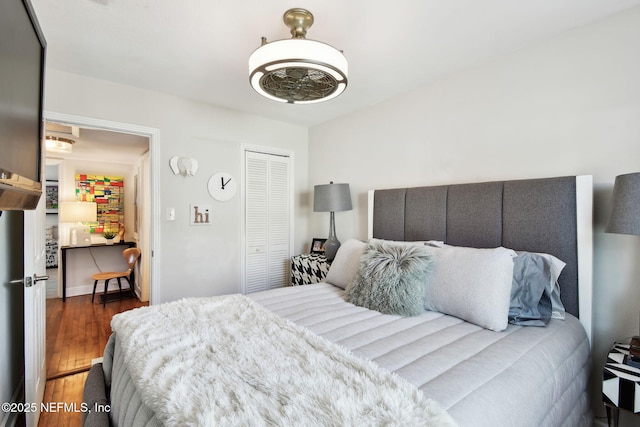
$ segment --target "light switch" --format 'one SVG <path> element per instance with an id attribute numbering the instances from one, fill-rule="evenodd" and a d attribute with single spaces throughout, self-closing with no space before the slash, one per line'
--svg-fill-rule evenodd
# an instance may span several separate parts
<path id="1" fill-rule="evenodd" d="M 166 219 L 168 221 L 175 221 L 175 208 L 167 208 L 167 212 Z"/>

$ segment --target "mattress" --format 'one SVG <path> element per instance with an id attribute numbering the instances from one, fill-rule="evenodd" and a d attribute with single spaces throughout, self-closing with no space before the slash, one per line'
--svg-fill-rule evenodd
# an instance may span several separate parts
<path id="1" fill-rule="evenodd" d="M 252 299 L 277 314 L 294 322 L 403 377 L 429 397 L 439 402 L 460 426 L 591 426 L 592 421 L 588 396 L 586 392 L 590 359 L 589 343 L 583 328 L 575 317 L 567 315 L 565 320 L 552 320 L 546 328 L 511 326 L 502 332 L 493 332 L 453 317 L 434 312 L 406 318 L 383 314 L 344 302 L 344 290 L 329 284 L 320 284 L 283 288 L 247 295 Z M 116 339 L 111 339 L 105 352 L 105 378 L 111 386 L 111 416 L 114 426 L 147 426 L 159 424 L 153 413 L 143 403 L 126 371 Z"/>

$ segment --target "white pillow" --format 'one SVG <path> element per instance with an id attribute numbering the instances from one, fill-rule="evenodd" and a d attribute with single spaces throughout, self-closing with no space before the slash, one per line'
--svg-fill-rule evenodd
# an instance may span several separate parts
<path id="1" fill-rule="evenodd" d="M 455 316 L 493 331 L 502 331 L 507 327 L 513 274 L 513 259 L 516 255 L 515 251 L 505 248 L 483 249 L 445 246 L 440 248 L 425 246 L 436 256 L 432 274 L 426 285 L 425 309 Z"/>
<path id="2" fill-rule="evenodd" d="M 325 281 L 343 289 L 354 280 L 358 272 L 360 264 L 360 258 L 368 244 L 355 239 L 349 239 L 340 246 L 330 267 L 327 275 Z"/>

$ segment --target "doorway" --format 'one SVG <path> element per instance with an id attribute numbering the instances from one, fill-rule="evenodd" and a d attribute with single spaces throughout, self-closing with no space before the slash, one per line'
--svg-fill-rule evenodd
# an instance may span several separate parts
<path id="1" fill-rule="evenodd" d="M 63 124 L 65 126 L 88 130 L 97 138 L 92 149 L 91 144 L 81 148 L 86 149 L 95 156 L 107 156 L 107 153 L 119 150 L 123 147 L 111 145 L 109 134 L 115 134 L 127 139 L 127 143 L 135 144 L 135 139 L 144 138 L 147 149 L 147 154 L 141 157 L 141 161 L 135 178 L 136 186 L 133 191 L 141 193 L 136 198 L 136 205 L 133 210 L 143 209 L 134 215 L 141 221 L 134 221 L 132 217 L 127 221 L 135 232 L 136 237 L 144 254 L 140 266 L 141 271 L 145 271 L 148 283 L 145 293 L 142 297 L 148 300 L 150 304 L 160 300 L 159 292 L 154 286 L 159 276 L 160 250 L 156 246 L 159 241 L 159 223 L 154 218 L 159 210 L 159 155 L 160 133 L 158 129 L 124 123 L 107 121 L 88 117 L 64 114 L 45 111 L 44 118 L 47 123 Z M 110 156 L 104 158 L 110 161 L 116 161 Z M 74 180 L 70 176 L 67 170 L 67 180 Z M 54 165 L 56 161 L 47 156 Z M 103 150 L 97 152 L 99 146 Z M 60 282 L 58 286 L 60 295 Z M 77 151 L 81 151 L 79 145 Z M 143 188 L 147 190 L 142 192 Z"/>
<path id="2" fill-rule="evenodd" d="M 52 141 L 56 144 L 53 150 L 47 148 L 45 170 L 47 203 L 45 232 L 47 253 L 47 274 L 54 279 L 48 282 L 47 296 L 57 298 L 63 298 L 92 293 L 92 274 L 101 271 L 119 271 L 123 269 L 121 253 L 124 241 L 129 246 L 135 245 L 146 254 L 149 246 L 148 218 L 149 210 L 145 204 L 148 178 L 149 137 L 74 126 L 56 122 L 47 122 L 45 128 L 47 143 Z M 74 242 L 70 232 L 76 229 L 78 223 L 69 223 L 69 202 L 94 202 L 94 221 L 86 224 L 86 230 L 90 230 L 87 241 L 78 246 L 90 246 L 86 249 L 68 250 L 78 242 Z M 136 269 L 135 294 L 143 301 L 147 301 L 149 294 L 149 264 L 140 262 Z M 114 232 L 116 244 L 103 247 L 107 242 L 104 232 Z M 65 149 L 58 149 L 60 140 L 72 145 Z"/>

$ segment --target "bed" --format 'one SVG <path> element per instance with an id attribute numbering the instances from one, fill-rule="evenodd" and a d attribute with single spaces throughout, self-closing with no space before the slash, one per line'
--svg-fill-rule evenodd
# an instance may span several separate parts
<path id="1" fill-rule="evenodd" d="M 590 359 L 591 309 L 591 177 L 567 177 L 379 190 L 369 192 L 369 242 L 350 240 L 342 245 L 324 283 L 276 289 L 252 294 L 177 301 L 134 311 L 135 315 L 114 318 L 114 330 L 101 363 L 92 367 L 85 386 L 85 404 L 109 404 L 109 410 L 84 413 L 85 425 L 247 425 L 293 425 L 590 426 L 593 422 L 587 390 Z M 411 315 L 388 314 L 352 303 L 358 284 L 368 288 L 364 254 L 375 256 L 390 248 L 423 260 L 426 267 L 414 276 L 434 283 L 446 279 L 444 287 L 429 285 L 423 308 Z M 515 284 L 515 259 L 544 257 L 545 280 L 552 279 L 551 287 L 542 291 L 547 298 L 533 318 L 512 317 L 512 307 L 505 307 L 515 324 L 504 321 L 504 281 L 508 274 L 507 306 L 513 305 L 512 275 Z M 144 323 L 166 332 L 159 338 L 152 330 L 142 331 Z M 499 276 L 499 292 L 486 283 Z M 553 259 L 567 264 L 554 274 Z M 562 310 L 553 301 L 552 291 L 560 294 Z M 339 373 L 331 363 L 354 368 Z M 174 367 L 175 359 L 185 359 L 187 367 Z M 543 318 L 545 326 L 529 326 Z M 159 395 L 162 390 L 171 390 L 172 396 Z M 173 347 L 175 341 L 186 341 L 182 347 Z M 469 270 L 475 275 L 469 286 Z M 402 275 L 402 284 L 411 282 Z"/>

